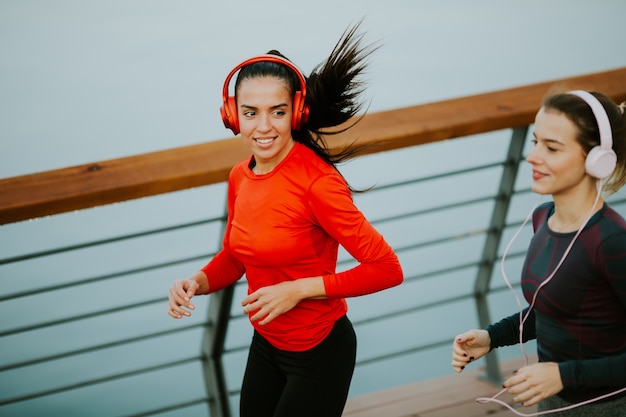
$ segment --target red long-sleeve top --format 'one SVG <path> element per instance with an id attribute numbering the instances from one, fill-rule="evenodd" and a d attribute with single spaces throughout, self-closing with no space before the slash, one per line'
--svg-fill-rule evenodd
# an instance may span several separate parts
<path id="1" fill-rule="evenodd" d="M 210 292 L 218 291 L 234 283 L 245 274 L 248 282 L 248 292 L 285 281 L 322 275 L 327 299 L 303 299 L 297 306 L 263 326 L 251 321 L 255 329 L 274 346 L 282 350 L 303 351 L 314 347 L 327 336 L 336 320 L 348 312 L 345 297 L 359 296 L 379 291 L 400 284 L 404 278 L 400 264 L 391 247 L 354 204 L 347 183 L 337 171 L 304 145 L 296 143 L 288 155 L 269 174 L 255 175 L 250 168 L 248 159 L 233 167 L 229 176 L 228 193 L 228 219 L 222 250 L 202 269 L 208 278 Z M 335 272 L 339 244 L 359 262 L 357 266 L 342 272 Z"/>

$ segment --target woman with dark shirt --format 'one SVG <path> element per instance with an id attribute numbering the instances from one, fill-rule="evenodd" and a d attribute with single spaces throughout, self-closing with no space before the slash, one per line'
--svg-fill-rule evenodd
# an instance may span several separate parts
<path id="1" fill-rule="evenodd" d="M 626 118 L 623 104 L 618 106 L 602 93 L 577 90 L 546 96 L 534 122 L 534 147 L 526 159 L 532 166 L 532 190 L 539 194 L 552 196 L 552 202 L 542 204 L 533 213 L 534 232 L 522 270 L 522 290 L 529 307 L 481 330 L 471 330 L 457 336 L 453 342 L 452 367 L 460 373 L 466 365 L 498 347 L 517 344 L 532 339 L 537 341 L 538 363 L 523 366 L 503 383 L 515 402 L 528 406 L 537 404 L 541 413 L 553 412 L 559 416 L 609 417 L 626 415 L 626 221 L 604 202 L 603 197 L 620 189 L 626 182 Z"/>

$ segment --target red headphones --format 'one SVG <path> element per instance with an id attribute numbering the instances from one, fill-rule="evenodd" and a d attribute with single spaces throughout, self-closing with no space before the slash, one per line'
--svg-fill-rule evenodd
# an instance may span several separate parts
<path id="1" fill-rule="evenodd" d="M 225 81 L 222 95 L 223 101 L 223 105 L 220 109 L 220 113 L 225 127 L 231 129 L 236 136 L 240 132 L 236 100 L 234 96 L 229 96 L 228 92 L 230 81 L 234 74 L 243 67 L 259 62 L 272 62 L 284 65 L 291 69 L 297 75 L 300 85 L 300 91 L 296 91 L 294 95 L 291 126 L 292 130 L 300 130 L 301 126 L 308 120 L 309 108 L 305 105 L 306 89 L 306 81 L 303 74 L 296 66 L 286 59 L 276 55 L 262 55 L 245 60 L 230 71 Z"/>

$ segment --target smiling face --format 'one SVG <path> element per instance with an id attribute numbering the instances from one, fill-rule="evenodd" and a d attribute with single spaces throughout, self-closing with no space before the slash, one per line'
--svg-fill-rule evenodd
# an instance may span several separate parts
<path id="1" fill-rule="evenodd" d="M 293 97 L 287 82 L 279 78 L 268 76 L 243 79 L 237 89 L 237 104 L 241 137 L 254 156 L 256 163 L 253 172 L 260 174 L 269 172 L 283 160 L 292 148 L 294 143 L 291 133 L 292 105 Z"/>
<path id="2" fill-rule="evenodd" d="M 536 115 L 533 134 L 535 143 L 534 147 L 526 159 L 532 166 L 532 191 L 541 194 L 550 194 L 555 197 L 575 194 L 581 185 L 593 180 L 585 171 L 585 154 L 580 144 L 577 140 L 578 131 L 574 123 L 561 113 L 555 111 L 542 108 Z"/>

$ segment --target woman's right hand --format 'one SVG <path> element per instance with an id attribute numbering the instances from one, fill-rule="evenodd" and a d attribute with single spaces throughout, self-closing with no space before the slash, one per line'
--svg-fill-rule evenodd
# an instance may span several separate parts
<path id="1" fill-rule="evenodd" d="M 490 351 L 491 340 L 489 334 L 486 330 L 470 330 L 455 337 L 452 350 L 452 366 L 456 372 L 462 372 L 466 365 L 482 357 Z"/>
<path id="2" fill-rule="evenodd" d="M 189 279 L 185 280 L 176 280 L 170 289 L 168 307 L 168 314 L 172 317 L 178 319 L 182 318 L 184 316 L 191 316 L 190 310 L 194 310 L 195 306 L 191 303 L 191 299 L 197 292 L 200 286 L 194 279 Z"/>

